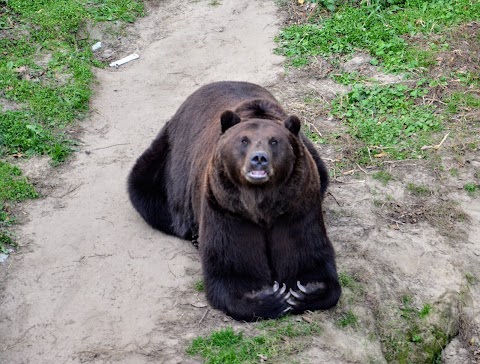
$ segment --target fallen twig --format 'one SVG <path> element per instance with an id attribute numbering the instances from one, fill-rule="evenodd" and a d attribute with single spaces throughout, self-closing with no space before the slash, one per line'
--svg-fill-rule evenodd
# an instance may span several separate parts
<path id="1" fill-rule="evenodd" d="M 449 131 L 444 137 L 440 143 L 436 145 L 430 146 L 423 146 L 422 145 L 421 150 L 432 149 L 438 150 L 442 145 L 445 141 L 450 133 Z"/>
<path id="2" fill-rule="evenodd" d="M 211 309 L 207 309 L 198 323 L 199 326 L 203 321 L 210 310 Z"/>

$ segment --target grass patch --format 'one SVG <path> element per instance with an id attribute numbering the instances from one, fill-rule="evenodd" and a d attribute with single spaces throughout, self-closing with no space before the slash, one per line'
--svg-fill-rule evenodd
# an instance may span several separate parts
<path id="1" fill-rule="evenodd" d="M 440 363 L 441 355 L 443 349 L 455 334 L 448 323 L 451 319 L 449 310 L 441 311 L 444 309 L 429 304 L 425 304 L 418 310 L 414 305 L 410 296 L 404 296 L 400 305 L 389 312 L 390 317 L 381 315 L 382 321 L 377 322 L 380 327 L 380 340 L 382 344 L 382 349 L 388 363 L 393 362 L 402 364 L 413 363 Z"/>
<path id="2" fill-rule="evenodd" d="M 421 184 L 417 184 L 410 182 L 407 185 L 407 191 L 417 196 L 428 196 L 432 194 L 432 191 L 426 186 Z"/>
<path id="3" fill-rule="evenodd" d="M 469 195 L 473 196 L 477 195 L 476 194 L 480 189 L 480 185 L 476 184 L 472 182 L 468 182 L 464 184 L 463 188 Z"/>
<path id="4" fill-rule="evenodd" d="M 319 55 L 327 57 L 336 54 L 350 54 L 359 49 L 364 49 L 374 57 L 373 64 L 381 64 L 388 72 L 397 72 L 430 66 L 434 61 L 433 52 L 412 46 L 407 39 L 414 36 L 422 36 L 426 37 L 430 34 L 444 31 L 445 27 L 450 27 L 464 21 L 475 20 L 480 12 L 480 4 L 474 0 L 433 1 L 429 0 L 407 0 L 398 2 L 361 1 L 357 6 L 352 6 L 347 2 L 340 2 L 335 13 L 327 17 L 320 13 L 312 18 L 308 24 L 289 26 L 282 31 L 277 39 L 278 45 L 277 52 L 288 57 L 292 66 L 302 66 L 308 63 L 310 57 Z"/>
<path id="5" fill-rule="evenodd" d="M 14 241 L 6 229 L 9 226 L 15 221 L 9 210 L 8 202 L 17 202 L 32 198 L 39 197 L 33 186 L 29 184 L 26 178 L 22 176 L 20 169 L 7 163 L 0 161 L 0 252 L 7 253 L 9 247 L 14 246 Z"/>
<path id="6" fill-rule="evenodd" d="M 277 320 L 270 320 L 259 323 L 257 327 L 259 334 L 254 336 L 246 335 L 241 331 L 235 331 L 230 327 L 216 331 L 211 334 L 207 337 L 197 337 L 187 349 L 187 353 L 194 356 L 201 356 L 206 364 L 224 364 L 257 363 L 261 361 L 275 362 L 282 358 L 299 352 L 299 350 L 305 347 L 305 343 L 303 339 L 308 336 L 321 334 L 321 328 L 317 323 L 311 322 L 297 321 L 292 317 L 287 317 Z"/>
<path id="7" fill-rule="evenodd" d="M 393 175 L 387 172 L 383 171 L 378 171 L 372 175 L 373 178 L 379 181 L 384 185 L 386 185 L 393 179 Z"/>
<path id="8" fill-rule="evenodd" d="M 431 133 L 442 129 L 440 118 L 434 114 L 434 109 L 428 106 L 417 104 L 419 98 L 428 91 L 420 86 L 412 89 L 403 84 L 382 86 L 378 85 L 370 86 L 358 84 L 353 86 L 350 92 L 335 99 L 332 104 L 332 111 L 333 115 L 343 120 L 348 127 L 348 133 L 364 144 L 358 149 L 356 157 L 360 163 L 371 163 L 371 157 L 380 157 L 387 156 L 393 159 L 399 159 L 423 157 L 425 154 L 421 147 L 430 144 Z"/>
<path id="9" fill-rule="evenodd" d="M 27 156 L 34 154 L 48 154 L 54 162 L 62 162 L 72 150 L 72 143 L 65 135 L 65 128 L 76 119 L 82 117 L 88 109 L 88 104 L 91 93 L 90 87 L 93 79 L 92 67 L 101 65 L 93 58 L 89 39 L 81 39 L 77 36 L 80 30 L 84 29 L 86 23 L 103 20 L 117 20 L 132 21 L 144 12 L 142 2 L 134 0 L 86 0 L 66 2 L 62 0 L 32 1 L 24 0 L 11 0 L 0 4 L 0 47 L 1 51 L 0 64 L 0 96 L 16 106 L 15 110 L 0 111 L 0 156 L 12 154 Z"/>
<path id="10" fill-rule="evenodd" d="M 358 325 L 358 318 L 356 314 L 351 310 L 349 310 L 343 314 L 338 320 L 337 322 L 340 327 L 344 328 L 349 326 L 352 327 L 356 328 Z"/>
<path id="11" fill-rule="evenodd" d="M 7 156 L 28 157 L 35 155 L 49 155 L 54 165 L 63 162 L 72 151 L 75 144 L 65 132 L 73 121 L 83 117 L 88 110 L 93 78 L 92 67 L 101 66 L 94 58 L 91 49 L 91 40 L 78 36 L 89 22 L 113 20 L 132 21 L 143 13 L 143 2 L 136 0 L 81 0 L 75 1 L 53 0 L 34 1 L 26 0 L 0 1 L 0 107 L 0 171 L 0 250 L 4 251 L 15 242 L 5 228 L 15 220 L 7 206 L 7 202 L 16 202 L 37 196 L 35 190 L 21 174 L 19 169 L 4 162 Z"/>
<path id="12" fill-rule="evenodd" d="M 332 79 L 336 82 L 343 85 L 347 85 L 345 86 L 356 84 L 360 82 L 365 80 L 366 78 L 358 73 L 359 72 L 344 72 L 340 74 L 336 74 L 332 75 Z"/>
<path id="13" fill-rule="evenodd" d="M 29 184 L 25 177 L 22 177 L 22 172 L 18 167 L 10 165 L 0 160 L 0 202 L 5 203 L 5 201 L 19 202 L 26 199 L 38 197 L 38 195 L 33 186 Z"/>
<path id="14" fill-rule="evenodd" d="M 194 289 L 198 292 L 204 292 L 205 290 L 205 285 L 203 279 L 200 279 L 194 283 Z"/>

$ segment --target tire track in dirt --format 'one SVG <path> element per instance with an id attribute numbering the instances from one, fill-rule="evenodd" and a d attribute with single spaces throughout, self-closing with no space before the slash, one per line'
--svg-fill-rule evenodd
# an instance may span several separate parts
<path id="1" fill-rule="evenodd" d="M 129 203 L 125 188 L 125 179 L 133 162 L 148 145 L 163 124 L 174 112 L 187 95 L 203 84 L 219 80 L 245 80 L 268 86 L 282 70 L 281 58 L 273 55 L 273 36 L 278 32 L 276 10 L 272 1 L 241 2 L 233 0 L 223 0 L 219 6 L 211 6 L 208 1 L 189 3 L 174 0 L 151 3 L 150 14 L 135 25 L 134 31 L 139 34 L 137 49 L 129 49 L 129 53 L 138 52 L 141 58 L 117 70 L 97 70 L 98 84 L 92 106 L 91 118 L 83 124 L 83 146 L 71 162 L 60 169 L 61 173 L 50 178 L 57 187 L 49 197 L 28 203 L 29 222 L 19 228 L 20 241 L 29 243 L 0 271 L 6 288 L 1 295 L 2 305 L 0 323 L 0 363 L 142 363 L 151 361 L 165 363 L 184 363 L 190 361 L 183 354 L 185 341 L 199 333 L 198 323 L 207 309 L 202 298 L 196 297 L 191 285 L 201 277 L 196 250 L 187 243 L 152 230 L 137 215 Z M 229 321 L 222 315 L 212 312 L 210 316 Z"/>

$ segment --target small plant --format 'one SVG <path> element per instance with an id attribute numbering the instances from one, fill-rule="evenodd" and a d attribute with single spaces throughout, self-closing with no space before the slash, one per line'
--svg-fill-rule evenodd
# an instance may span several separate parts
<path id="1" fill-rule="evenodd" d="M 357 72 L 342 72 L 344 73 L 332 75 L 332 79 L 336 82 L 343 85 L 347 85 L 345 86 L 356 84 L 361 81 L 365 78 L 362 76 Z"/>
<path id="2" fill-rule="evenodd" d="M 478 280 L 476 276 L 469 272 L 467 272 L 466 274 L 465 272 L 465 277 L 469 285 L 472 285 L 476 284 Z"/>
<path id="3" fill-rule="evenodd" d="M 307 126 L 305 126 L 304 128 L 303 126 L 303 131 L 306 137 L 314 143 L 324 143 L 325 141 L 325 139 L 320 136 L 317 132 L 313 131 Z"/>
<path id="4" fill-rule="evenodd" d="M 422 318 L 423 318 L 427 317 L 430 313 L 432 309 L 432 306 L 429 304 L 425 304 L 422 308 L 418 313 L 419 317 Z"/>
<path id="5" fill-rule="evenodd" d="M 203 279 L 200 279 L 194 283 L 194 289 L 199 292 L 203 292 L 205 291 L 205 287 Z"/>
<path id="6" fill-rule="evenodd" d="M 418 196 L 426 196 L 431 195 L 432 192 L 427 186 L 419 184 L 416 184 L 412 182 L 409 182 L 407 185 L 407 190 L 411 193 Z"/>
<path id="7" fill-rule="evenodd" d="M 372 175 L 373 178 L 380 181 L 383 185 L 387 185 L 393 178 L 393 175 L 387 172 L 383 171 L 378 171 Z"/>
<path id="8" fill-rule="evenodd" d="M 480 189 L 480 185 L 476 184 L 472 182 L 469 182 L 464 184 L 463 189 L 468 192 L 468 194 L 472 195 L 472 196 L 476 194 L 476 192 Z"/>
<path id="9" fill-rule="evenodd" d="M 357 284 L 356 280 L 346 272 L 340 272 L 338 276 L 340 284 L 343 287 L 354 288 Z"/>
<path id="10" fill-rule="evenodd" d="M 458 177 L 459 175 L 458 169 L 454 168 L 451 168 L 450 171 L 450 175 L 453 177 Z"/>
<path id="11" fill-rule="evenodd" d="M 346 328 L 344 327 L 350 326 L 356 328 L 358 325 L 358 318 L 355 313 L 351 310 L 349 310 L 345 313 L 344 313 L 338 321 L 338 325 L 341 327 Z"/>

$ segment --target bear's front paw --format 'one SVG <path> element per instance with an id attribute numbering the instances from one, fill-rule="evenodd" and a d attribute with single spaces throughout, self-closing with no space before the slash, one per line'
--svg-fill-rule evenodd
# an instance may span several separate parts
<path id="1" fill-rule="evenodd" d="M 291 305 L 287 302 L 291 298 L 291 293 L 287 289 L 286 283 L 281 285 L 275 281 L 273 287 L 266 287 L 258 291 L 245 294 L 245 298 L 252 302 L 254 307 L 253 310 L 256 317 L 275 318 L 283 315 L 292 309 Z"/>
<path id="2" fill-rule="evenodd" d="M 294 290 L 290 288 L 289 292 L 291 296 L 287 301 L 292 308 L 295 308 L 311 301 L 316 300 L 318 296 L 324 295 L 327 289 L 327 285 L 323 282 L 315 282 L 309 283 L 304 286 L 298 280 L 297 282 L 298 290 Z"/>

